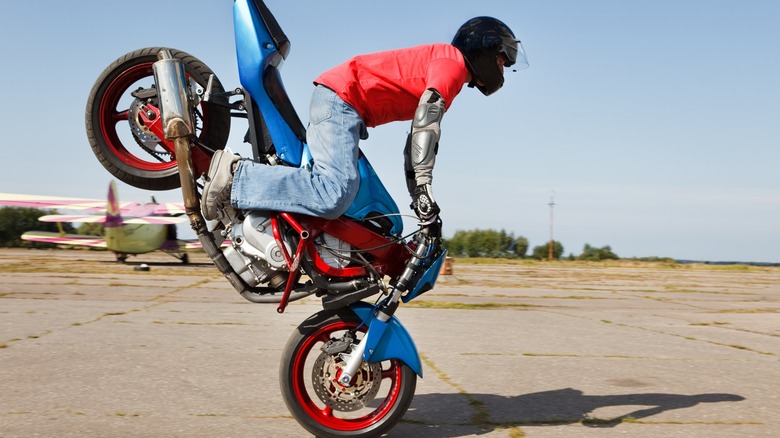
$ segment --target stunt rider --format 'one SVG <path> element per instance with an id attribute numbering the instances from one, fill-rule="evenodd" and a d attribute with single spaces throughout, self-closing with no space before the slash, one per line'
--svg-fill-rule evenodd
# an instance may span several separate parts
<path id="1" fill-rule="evenodd" d="M 406 179 L 414 210 L 423 226 L 433 225 L 440 232 L 439 208 L 432 193 L 432 172 L 441 134 L 440 125 L 443 115 L 465 84 L 478 89 L 487 96 L 502 88 L 504 67 L 517 66 L 522 69 L 528 66 L 522 46 L 510 29 L 500 20 L 490 17 L 477 17 L 469 20 L 459 28 L 451 44 L 438 43 L 357 56 L 319 76 L 314 82 L 315 88 L 310 104 L 310 121 L 305 137 L 314 163 L 312 169 L 265 165 L 218 150 L 214 155 L 206 178 L 202 205 L 203 215 L 208 221 L 221 217 L 224 208 L 285 211 L 333 219 L 345 213 L 358 191 L 359 177 L 357 169 L 359 153 L 358 142 L 368 138 L 367 129 L 394 121 L 413 121 L 404 152 Z"/>

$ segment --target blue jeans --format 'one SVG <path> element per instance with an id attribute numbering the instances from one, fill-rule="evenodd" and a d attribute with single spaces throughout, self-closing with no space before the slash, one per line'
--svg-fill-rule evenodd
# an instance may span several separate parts
<path id="1" fill-rule="evenodd" d="M 356 110 L 328 88 L 318 85 L 313 93 L 310 104 L 310 123 L 307 129 L 307 143 L 314 162 L 311 170 L 280 165 L 270 166 L 242 159 L 234 173 L 234 180 L 231 192 L 231 205 L 240 209 L 284 211 L 334 219 L 340 216 L 348 209 L 358 190 L 359 178 L 357 167 L 360 139 L 367 139 L 367 130 L 364 122 Z"/>

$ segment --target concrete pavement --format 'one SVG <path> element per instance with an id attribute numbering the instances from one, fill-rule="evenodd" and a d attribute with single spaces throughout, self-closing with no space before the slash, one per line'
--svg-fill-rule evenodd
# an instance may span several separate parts
<path id="1" fill-rule="evenodd" d="M 424 378 L 418 381 L 416 396 L 404 420 L 388 435 L 395 437 L 567 437 L 578 436 L 689 437 L 780 436 L 780 268 L 711 268 L 633 265 L 609 267 L 567 264 L 471 265 L 455 264 L 455 276 L 440 277 L 439 287 L 400 309 L 397 315 L 411 333 L 423 358 Z M 277 374 L 282 347 L 296 325 L 321 307 L 315 297 L 295 302 L 280 316 L 273 305 L 250 304 L 235 293 L 205 257 L 195 255 L 192 266 L 183 266 L 166 255 L 147 254 L 121 266 L 105 252 L 0 250 L 0 437 L 96 437 L 307 437 L 288 412 L 279 393 Z M 151 265 L 149 273 L 132 270 L 141 261 Z"/>

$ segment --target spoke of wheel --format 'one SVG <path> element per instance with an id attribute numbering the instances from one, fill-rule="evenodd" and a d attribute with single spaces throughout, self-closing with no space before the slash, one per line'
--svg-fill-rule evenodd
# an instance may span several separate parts
<path id="1" fill-rule="evenodd" d="M 335 418 L 333 414 L 333 410 L 331 407 L 327 406 L 325 406 L 322 410 L 322 412 L 323 416 L 331 418 Z"/>
<path id="2" fill-rule="evenodd" d="M 323 343 L 327 343 L 331 338 L 331 333 L 329 333 L 323 332 L 316 337 L 316 340 Z"/>
<path id="3" fill-rule="evenodd" d="M 112 120 L 116 123 L 121 121 L 125 121 L 129 119 L 129 110 L 125 110 L 114 113 L 110 120 Z"/>
<path id="4" fill-rule="evenodd" d="M 395 367 L 392 363 L 388 369 L 383 369 L 381 372 L 381 379 L 389 379 L 394 380 L 395 376 Z"/>

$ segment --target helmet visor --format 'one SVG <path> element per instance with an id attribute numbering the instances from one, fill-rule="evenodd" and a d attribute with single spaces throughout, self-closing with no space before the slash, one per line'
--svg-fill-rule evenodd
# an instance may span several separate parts
<path id="1" fill-rule="evenodd" d="M 529 65 L 525 51 L 520 41 L 518 40 L 512 40 L 510 44 L 504 43 L 500 50 L 507 58 L 505 63 L 505 67 L 510 67 L 515 66 L 514 70 L 522 70 L 529 67 Z"/>

